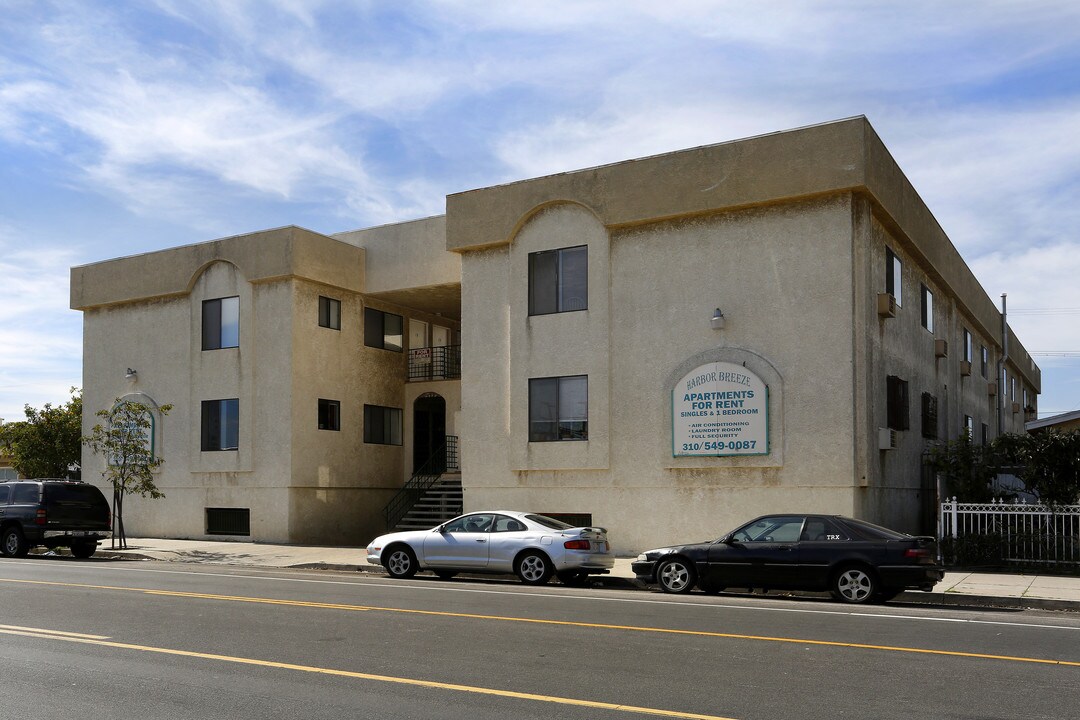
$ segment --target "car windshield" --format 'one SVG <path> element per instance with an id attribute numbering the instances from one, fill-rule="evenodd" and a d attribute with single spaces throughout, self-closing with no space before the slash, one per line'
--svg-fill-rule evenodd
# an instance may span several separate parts
<path id="1" fill-rule="evenodd" d="M 535 514 L 531 514 L 524 516 L 528 519 L 550 529 L 557 530 L 564 530 L 573 528 L 574 526 L 553 518 L 547 516 Z"/>

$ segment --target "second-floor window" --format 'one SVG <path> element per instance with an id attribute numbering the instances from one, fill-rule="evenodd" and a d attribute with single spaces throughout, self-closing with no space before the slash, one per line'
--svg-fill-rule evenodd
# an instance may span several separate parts
<path id="1" fill-rule="evenodd" d="M 985 345 L 981 347 L 981 374 L 984 379 L 988 378 L 989 355 L 987 347 Z"/>
<path id="2" fill-rule="evenodd" d="M 900 259 L 888 246 L 886 249 L 886 264 L 885 291 L 893 296 L 898 307 L 902 306 L 902 267 Z"/>
<path id="3" fill-rule="evenodd" d="M 896 430 L 907 430 L 909 426 L 908 382 L 896 376 L 887 376 L 887 396 L 886 400 L 887 418 L 887 427 Z"/>
<path id="4" fill-rule="evenodd" d="M 588 380 L 586 375 L 529 379 L 529 442 L 544 442 L 566 440 L 588 440 Z"/>
<path id="5" fill-rule="evenodd" d="M 239 297 L 226 297 L 204 301 L 202 307 L 202 350 L 209 350 L 239 347 Z"/>
<path id="6" fill-rule="evenodd" d="M 204 401 L 201 405 L 202 415 L 201 421 L 202 451 L 238 450 L 239 421 L 239 399 L 234 398 Z"/>
<path id="7" fill-rule="evenodd" d="M 921 305 L 922 321 L 922 326 L 933 334 L 934 329 L 933 306 L 933 294 L 925 285 L 921 285 L 921 289 L 922 301 Z"/>
<path id="8" fill-rule="evenodd" d="M 340 321 L 340 301 L 336 299 L 322 296 L 319 296 L 319 325 L 326 328 L 340 330 L 341 326 Z"/>
<path id="9" fill-rule="evenodd" d="M 533 253 L 529 254 L 529 315 L 537 315 L 584 310 L 588 308 L 588 276 L 587 245 Z"/>
<path id="10" fill-rule="evenodd" d="M 973 355 L 972 344 L 972 337 L 970 332 L 968 329 L 964 328 L 962 332 L 962 336 L 963 346 L 962 350 L 963 354 L 962 360 L 971 363 Z"/>
<path id="11" fill-rule="evenodd" d="M 365 308 L 364 319 L 364 337 L 366 346 L 399 352 L 403 351 L 403 317 L 399 315 L 370 308 Z"/>
<path id="12" fill-rule="evenodd" d="M 336 400 L 322 399 L 318 399 L 318 428 L 322 430 L 340 431 L 340 402 Z"/>

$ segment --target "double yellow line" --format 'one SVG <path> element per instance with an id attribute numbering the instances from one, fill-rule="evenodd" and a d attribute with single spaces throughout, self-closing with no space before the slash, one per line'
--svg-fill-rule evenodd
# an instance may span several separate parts
<path id="1" fill-rule="evenodd" d="M 704 631 L 543 619 L 371 606 L 310 602 L 264 598 L 32 580 L 0 579 L 0 582 L 129 592 L 172 597 L 351 611 L 382 612 L 609 630 L 758 641 L 982 659 L 1075 667 L 1080 667 L 1080 662 L 1037 658 L 906 647 Z M 4 625 L 0 625 L 0 634 L 20 635 L 68 642 L 273 668 L 413 686 L 615 711 L 694 720 L 733 720 L 718 716 L 505 690 L 286 663 L 117 642 L 103 636 Z"/>

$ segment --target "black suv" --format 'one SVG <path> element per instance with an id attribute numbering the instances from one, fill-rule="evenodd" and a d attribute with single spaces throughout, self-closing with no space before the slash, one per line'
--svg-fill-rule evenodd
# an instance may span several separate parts
<path id="1" fill-rule="evenodd" d="M 111 513 L 106 499 L 98 488 L 85 482 L 54 479 L 0 481 L 0 554 L 7 557 L 23 557 L 33 546 L 58 547 L 69 547 L 76 558 L 88 558 L 95 553 L 99 541 L 108 538 L 111 532 Z"/>

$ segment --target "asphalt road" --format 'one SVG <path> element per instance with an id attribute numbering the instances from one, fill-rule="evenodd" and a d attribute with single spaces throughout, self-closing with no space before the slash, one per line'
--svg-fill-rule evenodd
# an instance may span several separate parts
<path id="1" fill-rule="evenodd" d="M 401 581 L 358 573 L 271 571 L 204 565 L 44 558 L 0 561 L 0 718 L 54 718 L 227 719 L 458 718 L 472 720 L 545 718 L 596 719 L 643 717 L 768 719 L 783 718 L 1076 718 L 1080 707 L 1080 614 L 897 606 L 852 608 L 825 601 L 753 597 L 670 596 L 608 589 L 528 588 L 512 582 L 424 579 Z"/>

